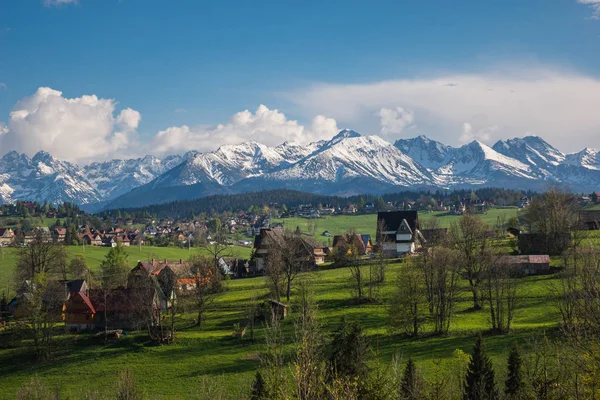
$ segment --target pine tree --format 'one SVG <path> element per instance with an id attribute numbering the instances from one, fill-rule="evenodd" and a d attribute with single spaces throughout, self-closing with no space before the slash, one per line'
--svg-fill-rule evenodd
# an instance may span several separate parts
<path id="1" fill-rule="evenodd" d="M 508 359 L 508 376 L 505 382 L 505 393 L 508 399 L 520 399 L 523 391 L 522 362 L 522 361 L 516 342 L 515 342 L 510 352 Z"/>
<path id="2" fill-rule="evenodd" d="M 493 367 L 490 360 L 485 351 L 482 337 L 478 336 L 471 357 L 464 383 L 464 400 L 496 400 L 500 398 L 495 384 Z"/>
<path id="3" fill-rule="evenodd" d="M 402 378 L 400 390 L 400 398 L 406 400 L 415 400 L 421 398 L 421 378 L 414 362 L 412 358 L 409 358 Z"/>
<path id="4" fill-rule="evenodd" d="M 250 396 L 250 400 L 260 400 L 269 398 L 268 388 L 266 387 L 266 383 L 260 371 L 257 371 L 256 374 L 255 379 L 252 385 Z"/>

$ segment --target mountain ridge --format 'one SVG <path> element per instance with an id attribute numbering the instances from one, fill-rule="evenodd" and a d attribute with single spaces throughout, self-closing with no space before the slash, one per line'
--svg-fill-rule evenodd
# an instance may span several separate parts
<path id="1" fill-rule="evenodd" d="M 542 189 L 550 182 L 569 185 L 575 190 L 592 190 L 600 185 L 600 151 L 588 148 L 576 153 L 564 154 L 538 136 L 499 140 L 492 147 L 477 140 L 455 148 L 423 136 L 396 140 L 393 144 L 375 135 L 365 136 L 346 128 L 330 139 L 304 145 L 288 141 L 274 147 L 251 141 L 233 145 L 224 145 L 211 152 L 202 153 L 193 151 L 161 158 L 150 155 L 138 158 L 97 162 L 82 166 L 59 160 L 43 150 L 30 157 L 10 150 L 0 160 L 0 202 L 12 202 L 18 199 L 55 202 L 70 201 L 91 209 L 138 206 L 219 194 L 231 194 L 273 189 L 292 189 L 321 194 L 346 196 L 361 193 L 379 194 L 402 189 L 444 189 L 494 186 L 515 189 Z"/>

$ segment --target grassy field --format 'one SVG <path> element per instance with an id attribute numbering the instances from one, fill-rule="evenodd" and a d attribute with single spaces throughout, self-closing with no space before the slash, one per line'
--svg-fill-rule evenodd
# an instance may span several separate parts
<path id="1" fill-rule="evenodd" d="M 30 377 L 36 375 L 45 380 L 51 387 L 60 388 L 63 394 L 77 395 L 92 387 L 108 392 L 112 386 L 116 371 L 126 367 L 131 369 L 140 383 L 152 399 L 193 398 L 200 392 L 204 380 L 216 380 L 234 394 L 232 398 L 239 398 L 240 390 L 247 390 L 259 364 L 258 355 L 262 348 L 262 328 L 257 333 L 257 341 L 253 343 L 248 339 L 235 339 L 231 336 L 233 324 L 243 321 L 244 310 L 251 298 L 266 298 L 267 291 L 262 277 L 228 281 L 226 291 L 214 304 L 202 328 L 192 327 L 193 314 L 185 315 L 181 319 L 176 343 L 166 346 L 149 345 L 145 334 L 131 334 L 114 344 L 107 345 L 95 343 L 86 335 L 67 335 L 60 338 L 60 349 L 52 362 L 39 364 L 29 360 L 22 349 L 0 350 L 0 372 L 2 387 L 0 398 L 14 398 L 15 391 Z M 319 317 L 326 332 L 331 332 L 343 316 L 361 322 L 369 336 L 377 359 L 384 365 L 388 365 L 394 356 L 416 358 L 426 374 L 431 373 L 437 361 L 441 361 L 443 369 L 451 368 L 453 361 L 452 354 L 457 348 L 469 353 L 477 333 L 488 328 L 488 313 L 486 309 L 475 312 L 470 310 L 472 303 L 467 289 L 461 293 L 450 335 L 445 337 L 424 336 L 415 340 L 388 332 L 388 300 L 394 289 L 395 273 L 404 266 L 398 262 L 388 268 L 389 279 L 381 289 L 381 303 L 357 305 L 351 302 L 351 292 L 348 285 L 349 271 L 345 268 L 337 269 L 323 268 L 319 271 L 305 274 L 313 283 L 319 307 Z M 552 287 L 559 282 L 552 276 L 522 278 L 518 307 L 511 335 L 485 336 L 486 346 L 496 367 L 497 375 L 501 380 L 505 366 L 505 353 L 515 340 L 526 349 L 532 334 L 552 331 L 559 319 Z M 293 351 L 294 325 L 294 308 L 290 316 L 282 324 L 288 351 Z"/>
<path id="2" fill-rule="evenodd" d="M 158 259 L 177 260 L 181 259 L 188 260 L 192 254 L 205 254 L 204 250 L 200 248 L 191 248 L 191 249 L 175 247 L 160 247 L 142 246 L 141 249 L 136 246 L 125 247 L 132 268 L 140 261 L 149 260 L 153 258 Z M 4 291 L 9 296 L 14 294 L 15 288 L 13 280 L 17 258 L 18 249 L 14 248 L 0 248 L 0 296 Z M 97 271 L 101 263 L 109 249 L 108 247 L 83 246 L 66 246 L 70 257 L 73 257 L 77 254 L 84 254 L 88 265 L 92 271 Z M 232 251 L 236 256 L 249 259 L 251 250 L 249 247 L 233 246 Z"/>
<path id="3" fill-rule="evenodd" d="M 286 229 L 295 230 L 298 226 L 301 231 L 306 233 L 311 232 L 311 226 L 314 230 L 317 241 L 327 241 L 327 237 L 322 236 L 323 231 L 327 231 L 333 235 L 345 233 L 350 228 L 354 228 L 360 233 L 369 234 L 374 238 L 377 224 L 377 214 L 364 214 L 360 215 L 326 216 L 316 219 L 310 219 L 297 217 L 273 220 L 272 223 L 282 223 Z M 503 217 L 507 220 L 512 217 L 516 217 L 519 210 L 518 208 L 493 208 L 486 213 L 480 215 L 482 219 L 492 226 L 496 225 L 499 217 Z M 438 221 L 441 227 L 448 227 L 455 222 L 461 217 L 457 215 L 448 215 L 444 212 L 419 212 L 419 217 L 420 221 L 426 221 L 434 219 Z"/>

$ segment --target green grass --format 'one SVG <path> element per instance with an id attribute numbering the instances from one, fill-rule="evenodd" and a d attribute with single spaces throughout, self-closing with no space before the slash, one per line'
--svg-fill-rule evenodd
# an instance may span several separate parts
<path id="1" fill-rule="evenodd" d="M 316 239 L 320 242 L 327 242 L 328 238 L 321 235 L 325 230 L 334 235 L 345 233 L 350 228 L 355 228 L 357 232 L 375 236 L 377 221 L 377 214 L 363 214 L 361 215 L 326 216 L 316 219 L 311 219 L 296 217 L 280 219 L 274 219 L 271 223 L 282 223 L 286 229 L 295 230 L 298 226 L 303 233 L 310 233 L 314 230 Z M 519 210 L 518 208 L 511 207 L 507 208 L 495 208 L 490 210 L 484 214 L 480 214 L 481 218 L 487 223 L 492 226 L 496 225 L 499 217 L 503 217 L 507 220 L 512 217 L 516 217 Z M 440 227 L 450 227 L 452 223 L 457 222 L 460 216 L 456 215 L 449 215 L 445 212 L 423 212 L 419 211 L 419 220 L 425 222 L 435 219 L 439 222 Z"/>
<path id="2" fill-rule="evenodd" d="M 188 248 L 170 247 L 160 247 L 142 246 L 141 249 L 136 246 L 125 247 L 132 269 L 136 265 L 138 261 L 145 261 L 153 258 L 161 260 L 166 259 L 172 261 L 181 259 L 188 260 L 192 254 L 206 254 L 205 250 L 201 248 L 191 248 L 188 252 Z M 14 281 L 14 277 L 18 253 L 19 249 L 13 248 L 0 248 L 0 295 L 5 291 L 9 297 L 15 293 L 16 286 Z M 85 246 L 66 246 L 68 253 L 71 258 L 78 254 L 83 254 L 89 267 L 93 271 L 97 271 L 109 248 L 107 247 Z M 249 258 L 251 249 L 247 247 L 233 246 L 231 249 L 233 254 L 238 257 L 245 258 Z"/>
<path id="3" fill-rule="evenodd" d="M 251 298 L 265 298 L 267 293 L 263 277 L 228 281 L 228 290 L 214 303 L 205 323 L 201 328 L 190 327 L 194 314 L 183 315 L 176 343 L 168 346 L 149 346 L 143 333 L 129 335 L 115 344 L 95 344 L 85 335 L 65 335 L 60 340 L 60 350 L 52 362 L 39 364 L 29 360 L 23 349 L 0 350 L 0 373 L 3 389 L 0 393 L 0 398 L 14 398 L 15 391 L 31 376 L 38 375 L 53 387 L 60 387 L 63 393 L 77 394 L 92 386 L 106 392 L 112 387 L 116 371 L 126 367 L 134 372 L 140 384 L 153 399 L 170 398 L 189 398 L 198 393 L 203 377 L 216 379 L 232 393 L 248 387 L 259 364 L 258 355 L 262 348 L 261 340 L 255 342 L 231 338 L 233 324 L 242 321 L 245 307 Z M 394 289 L 395 274 L 404 266 L 398 263 L 388 266 L 388 278 L 380 293 L 383 300 L 380 304 L 356 305 L 350 301 L 352 292 L 348 286 L 349 271 L 345 268 L 334 269 L 325 267 L 318 271 L 305 274 L 313 283 L 319 307 L 319 317 L 326 332 L 332 332 L 343 315 L 358 321 L 364 326 L 376 352 L 376 356 L 385 366 L 396 354 L 402 358 L 413 357 L 428 375 L 432 372 L 436 360 L 441 360 L 443 368 L 451 368 L 453 351 L 457 349 L 470 352 L 477 332 L 488 329 L 488 313 L 486 309 L 475 312 L 471 311 L 471 298 L 464 281 L 449 335 L 445 337 L 425 336 L 415 339 L 388 333 L 388 300 Z M 520 300 L 511 334 L 485 336 L 486 345 L 500 378 L 504 370 L 506 351 L 516 339 L 525 350 L 528 339 L 534 334 L 554 329 L 559 319 L 552 287 L 559 282 L 554 276 L 527 277 L 521 280 Z M 292 315 L 282 323 L 288 350 L 292 351 L 294 332 L 294 313 L 292 305 Z M 262 329 L 258 330 L 257 337 L 262 339 Z"/>

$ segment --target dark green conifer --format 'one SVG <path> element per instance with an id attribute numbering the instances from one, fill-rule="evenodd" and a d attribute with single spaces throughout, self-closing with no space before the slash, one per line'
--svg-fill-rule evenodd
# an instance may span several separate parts
<path id="1" fill-rule="evenodd" d="M 505 393 L 508 399 L 520 399 L 523 391 L 522 362 L 522 361 L 516 342 L 515 342 L 510 352 L 508 359 L 508 376 L 505 382 Z"/>
<path id="2" fill-rule="evenodd" d="M 496 387 L 493 368 L 492 364 L 485 351 L 482 337 L 478 335 L 471 357 L 464 383 L 464 400 L 496 400 L 500 398 Z"/>

